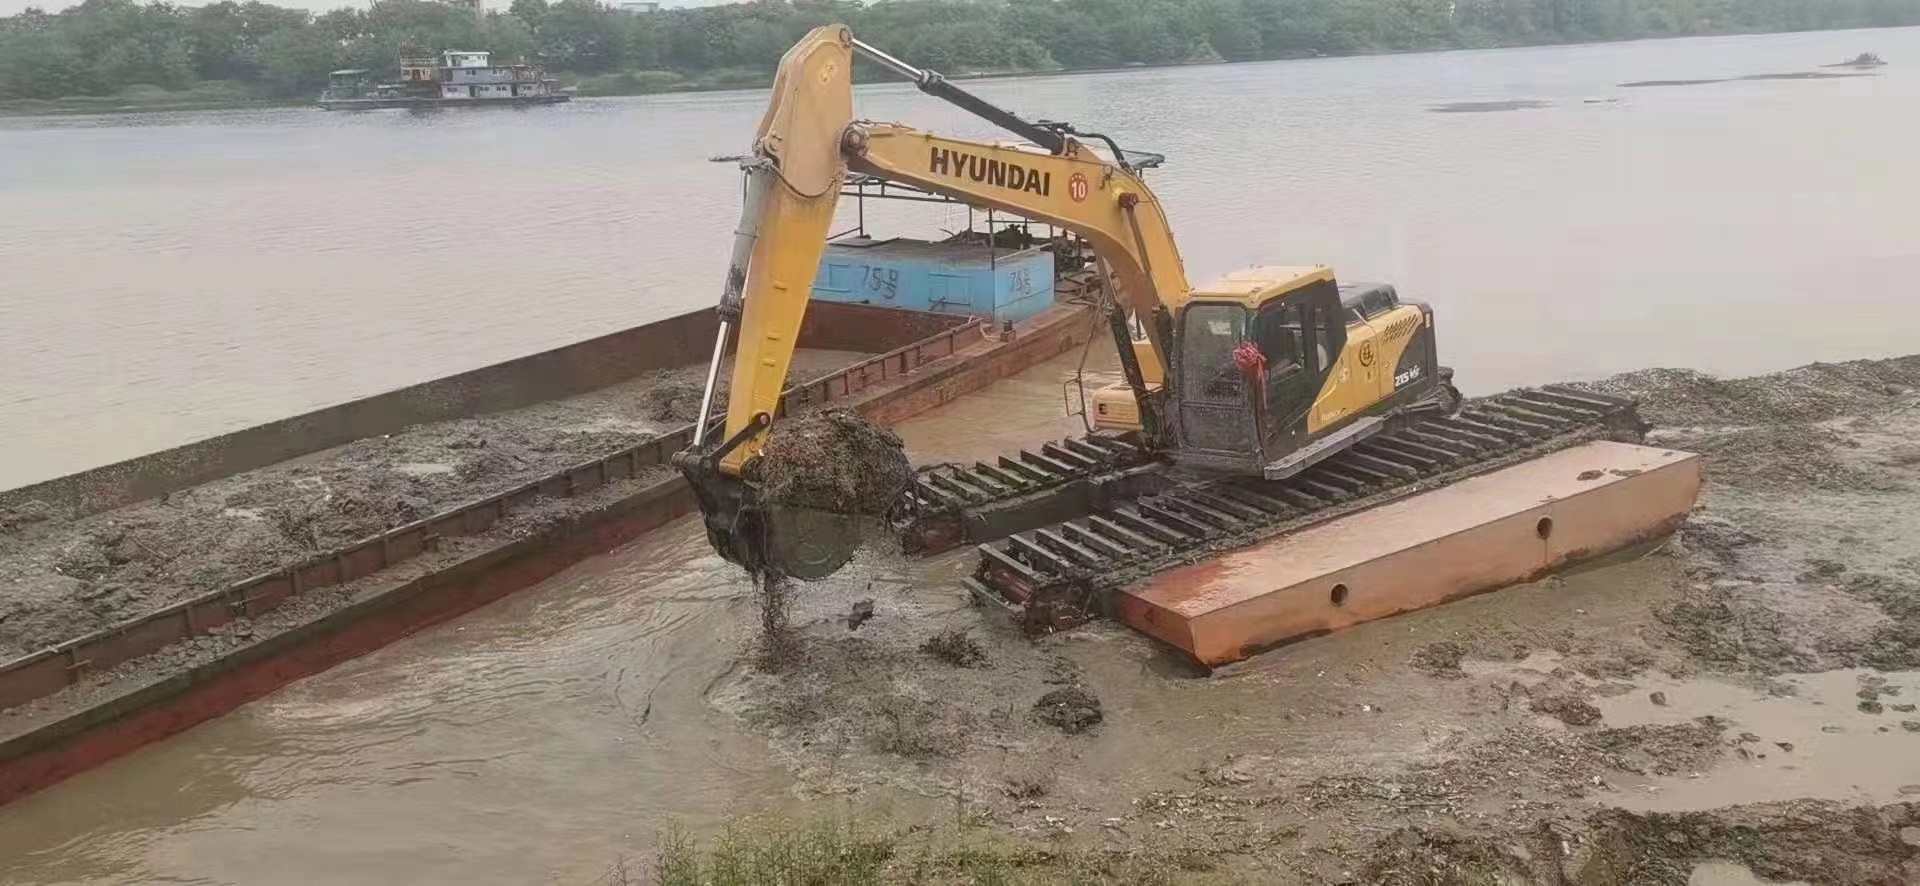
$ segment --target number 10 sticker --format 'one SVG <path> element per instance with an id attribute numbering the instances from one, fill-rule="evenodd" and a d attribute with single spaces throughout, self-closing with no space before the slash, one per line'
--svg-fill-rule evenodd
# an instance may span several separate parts
<path id="1" fill-rule="evenodd" d="M 1083 174 L 1076 173 L 1069 179 L 1069 194 L 1074 203 L 1083 202 L 1088 198 L 1090 187 L 1089 182 Z"/>

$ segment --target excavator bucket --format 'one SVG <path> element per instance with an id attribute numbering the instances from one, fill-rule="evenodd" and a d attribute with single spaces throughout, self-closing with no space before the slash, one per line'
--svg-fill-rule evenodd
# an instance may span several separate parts
<path id="1" fill-rule="evenodd" d="M 713 458 L 681 458 L 680 466 L 699 501 L 710 543 L 723 558 L 753 573 L 811 581 L 831 576 L 852 559 L 863 538 L 861 515 L 775 504 L 764 501 L 756 489 L 741 478 L 713 470 Z"/>
<path id="2" fill-rule="evenodd" d="M 849 409 L 832 409 L 781 419 L 758 454 L 739 473 L 725 470 L 728 443 L 702 456 L 685 453 L 675 459 L 693 486 L 705 517 L 710 540 L 721 555 L 753 572 L 806 580 L 823 579 L 845 566 L 869 534 L 887 531 L 878 524 L 899 512 L 913 485 L 913 475 L 898 435 Z M 737 438 L 758 429 L 757 422 Z"/>
<path id="3" fill-rule="evenodd" d="M 783 576 L 809 581 L 823 579 L 837 572 L 849 562 L 860 546 L 864 535 L 860 515 L 774 505 L 764 511 L 766 533 L 761 554 L 769 569 Z"/>

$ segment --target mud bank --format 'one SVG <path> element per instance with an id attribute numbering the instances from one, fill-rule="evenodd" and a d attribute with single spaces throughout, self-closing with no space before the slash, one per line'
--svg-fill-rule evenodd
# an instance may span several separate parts
<path id="1" fill-rule="evenodd" d="M 1411 883 L 1684 883 L 1725 870 L 1820 883 L 1920 882 L 1920 822 L 1909 800 L 1920 788 L 1920 564 L 1919 543 L 1920 363 L 1920 357 L 1814 366 L 1749 379 L 1721 380 L 1682 370 L 1647 370 L 1593 384 L 1641 398 L 1653 442 L 1705 454 L 1709 481 L 1701 506 L 1675 539 L 1592 568 L 1285 647 L 1202 680 L 1144 638 L 1107 624 L 1029 643 L 969 604 L 957 581 L 973 566 L 966 554 L 911 566 L 877 557 L 795 593 L 793 618 L 807 665 L 776 675 L 740 668 L 711 688 L 709 701 L 767 737 L 810 796 L 837 796 L 891 790 L 952 799 L 973 820 L 1011 838 L 1126 857 L 1208 858 L 1199 868 L 1163 872 L 1234 882 Z M 902 426 L 910 451 L 938 445 L 946 428 L 933 421 Z M 1090 701 L 1099 718 L 1046 715 L 1063 696 Z M 851 626 L 849 607 L 872 598 L 873 616 Z"/>
<path id="2" fill-rule="evenodd" d="M 398 433 L 360 441 L 103 513 L 74 520 L 34 503 L 0 511 L 0 660 L 5 660 L 303 559 L 635 444 L 691 421 L 697 413 L 702 366 L 655 373 L 593 393 L 483 417 L 417 425 Z M 863 354 L 810 350 L 796 355 L 795 372 L 802 377 L 857 362 Z"/>

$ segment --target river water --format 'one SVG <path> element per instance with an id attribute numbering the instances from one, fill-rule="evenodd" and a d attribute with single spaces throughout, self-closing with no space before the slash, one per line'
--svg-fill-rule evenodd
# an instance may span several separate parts
<path id="1" fill-rule="evenodd" d="M 1199 281 L 1250 263 L 1331 263 L 1348 278 L 1387 278 L 1439 307 L 1444 352 L 1468 392 L 1664 364 L 1748 374 L 1809 361 L 1911 352 L 1919 313 L 1920 177 L 1910 172 L 1920 81 L 1920 30 L 1903 29 L 1303 61 L 981 81 L 972 88 L 1031 117 L 1070 120 L 1170 158 L 1149 180 L 1168 204 L 1191 276 Z M 714 301 L 737 208 L 736 172 L 707 157 L 741 150 L 765 102 L 760 92 L 584 101 L 520 114 L 329 114 L 303 108 L 109 117 L 0 119 L 0 421 L 0 488 L 9 488 L 686 311 Z M 900 84 L 860 90 L 860 113 L 980 137 L 985 125 Z M 1896 62 L 1872 77 L 1622 89 L 1617 83 L 1809 71 L 1869 48 Z M 920 233 L 966 226 L 966 211 L 916 207 L 868 216 L 884 232 Z M 1436 106 L 1519 100 L 1546 106 L 1502 112 L 1435 113 Z"/>
<path id="2" fill-rule="evenodd" d="M 1611 83 L 1794 71 L 1870 48 L 1891 59 L 1920 58 L 1920 30 L 1649 43 L 1166 70 L 980 83 L 980 90 L 1036 116 L 1072 117 L 1174 158 L 1153 180 L 1171 208 L 1194 277 L 1255 261 L 1328 260 L 1358 276 L 1386 276 L 1439 305 L 1452 361 L 1472 389 L 1665 362 L 1746 373 L 1821 358 L 1912 351 L 1917 307 L 1906 286 L 1920 260 L 1906 206 L 1920 185 L 1901 169 L 1919 76 L 1625 89 Z M 5 469 L 26 480 L 671 314 L 709 301 L 734 208 L 731 173 L 704 160 L 750 130 L 761 96 L 724 94 L 581 103 L 540 113 L 427 117 L 271 112 L 0 123 L 4 367 Z M 0 810 L 0 881 L 30 883 L 596 882 L 617 856 L 645 853 L 665 820 L 704 829 L 732 814 L 802 804 L 793 778 L 763 740 L 709 702 L 756 622 L 751 593 L 685 520 L 519 596 L 297 684 L 219 720 Z M 983 455 L 1056 429 L 1064 360 L 902 429 L 920 459 Z M 1271 704 L 1263 684 L 1170 694 L 1144 666 L 1120 701 L 1177 723 L 1210 717 L 1224 696 L 1250 710 Z M 1308 694 L 1314 668 L 1368 659 L 1405 621 L 1289 653 L 1290 683 Z M 1116 780 L 1145 760 L 1193 752 L 1134 734 L 1093 744 L 1088 765 Z M 978 133 L 967 121 L 896 88 L 862 93 L 864 112 Z M 1346 750 L 1419 745 L 1418 717 L 1344 721 Z M 964 562 L 923 563 L 872 592 L 952 593 Z M 1434 104 L 1537 99 L 1547 107 L 1509 112 L 1433 113 Z M 871 790 L 859 796 L 863 815 L 891 802 L 924 812 L 913 792 Z M 932 209 L 900 223 L 964 225 L 964 214 Z M 1412 710 L 1428 686 L 1387 697 L 1392 710 Z M 1132 662 L 1125 639 L 1084 654 Z M 1465 619 L 1451 606 L 1419 616 Z"/>

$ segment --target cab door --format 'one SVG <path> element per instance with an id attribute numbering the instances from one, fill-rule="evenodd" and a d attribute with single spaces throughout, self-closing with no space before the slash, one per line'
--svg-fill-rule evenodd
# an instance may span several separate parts
<path id="1" fill-rule="evenodd" d="M 1310 300 L 1294 295 L 1265 306 L 1255 318 L 1252 338 L 1265 360 L 1263 391 L 1257 392 L 1255 399 L 1260 401 L 1260 428 L 1263 458 L 1269 462 L 1285 455 L 1297 446 L 1319 387 L 1320 361 L 1316 357 Z"/>
<path id="2" fill-rule="evenodd" d="M 1242 305 L 1230 303 L 1193 303 L 1181 312 L 1175 379 L 1181 454 L 1218 466 L 1233 465 L 1238 469 L 1250 470 L 1259 463 L 1259 429 L 1255 418 L 1253 386 L 1235 362 L 1235 351 L 1247 338 L 1253 316 Z"/>

